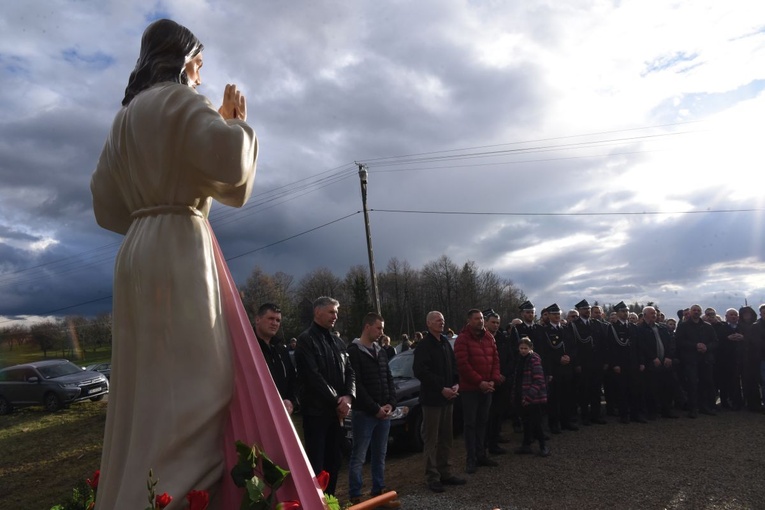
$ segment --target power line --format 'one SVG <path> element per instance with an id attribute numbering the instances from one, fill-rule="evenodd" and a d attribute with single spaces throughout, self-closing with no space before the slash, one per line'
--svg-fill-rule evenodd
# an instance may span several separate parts
<path id="1" fill-rule="evenodd" d="M 718 209 L 675 211 L 645 211 L 623 212 L 572 212 L 568 213 L 540 212 L 490 212 L 468 211 L 434 211 L 412 210 L 386 209 L 370 209 L 370 211 L 388 213 L 421 214 L 444 215 L 474 215 L 497 216 L 614 216 L 637 215 L 657 215 L 690 214 L 729 213 L 748 212 L 761 212 L 765 210 L 760 208 L 746 208 L 744 209 Z"/>
<path id="2" fill-rule="evenodd" d="M 375 162 L 373 167 L 391 166 L 405 164 L 420 164 L 439 161 L 469 159 L 526 153 L 545 152 L 567 148 L 578 149 L 632 141 L 687 133 L 668 133 L 616 139 L 603 139 L 576 143 L 514 149 L 503 151 L 492 151 L 446 156 L 444 154 L 515 145 L 580 138 L 590 136 L 598 136 L 694 124 L 702 121 L 690 121 L 652 126 L 606 131 L 480 146 L 370 159 L 364 161 Z M 218 211 L 210 220 L 214 227 L 221 226 L 247 218 L 256 212 L 260 212 L 319 190 L 355 175 L 355 166 L 347 163 L 313 175 L 307 179 L 300 179 L 254 195 L 243 208 Z M 0 289 L 6 284 L 30 283 L 48 277 L 44 274 L 30 279 L 16 277 L 31 270 L 42 270 L 71 259 L 70 269 L 66 272 L 82 270 L 111 260 L 119 243 L 111 243 L 106 245 L 60 259 L 17 270 L 0 275 Z M 597 157 L 609 157 L 641 153 L 646 151 L 633 151 L 597 156 L 579 156 L 493 163 L 480 163 L 412 169 L 391 169 L 383 170 L 369 168 L 376 173 L 410 171 L 433 169 L 476 167 Z M 90 263 L 82 264 L 80 259 L 85 255 L 105 248 L 112 248 L 111 253 L 104 254 Z M 444 155 L 436 158 L 427 158 L 438 154 Z M 420 158 L 418 159 L 402 160 L 402 158 Z"/>
<path id="3" fill-rule="evenodd" d="M 333 224 L 358 214 L 362 211 L 357 211 L 336 219 L 321 225 L 275 242 L 269 244 L 253 250 L 248 251 L 226 259 L 227 262 L 255 252 L 274 246 L 303 235 Z"/>
<path id="4" fill-rule="evenodd" d="M 623 152 L 617 152 L 606 154 L 599 154 L 579 156 L 570 156 L 554 158 L 548 158 L 521 160 L 493 162 L 494 163 L 477 163 L 457 165 L 434 166 L 415 168 L 402 168 L 394 169 L 374 170 L 375 174 L 402 172 L 419 171 L 448 169 L 459 168 L 470 168 L 488 166 L 513 165 L 533 163 L 583 159 L 632 155 L 664 151 L 668 149 L 653 149 L 651 150 L 643 150 Z"/>
<path id="5" fill-rule="evenodd" d="M 367 165 L 377 166 L 375 162 L 406 158 L 432 155 L 491 148 L 532 143 L 538 143 L 552 141 L 586 137 L 646 130 L 693 124 L 704 122 L 703 121 L 690 121 L 642 127 L 603 131 L 583 134 L 535 139 L 524 141 L 511 142 L 455 149 L 409 154 L 396 156 L 373 158 L 366 158 L 358 160 L 358 163 L 363 163 Z"/>
<path id="6" fill-rule="evenodd" d="M 268 248 L 285 242 L 336 223 L 361 213 L 361 211 L 354 212 L 333 220 L 285 238 L 246 252 L 224 259 L 228 262 L 242 257 Z M 114 296 L 110 295 L 63 307 L 37 314 L 40 316 L 45 316 L 54 314 L 66 310 L 112 298 Z M 11 322 L 12 318 L 0 322 L 0 324 Z"/>

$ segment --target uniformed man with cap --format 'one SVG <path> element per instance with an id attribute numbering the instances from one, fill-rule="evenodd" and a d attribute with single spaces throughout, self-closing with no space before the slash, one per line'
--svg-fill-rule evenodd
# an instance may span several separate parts
<path id="1" fill-rule="evenodd" d="M 575 431 L 579 428 L 572 423 L 571 414 L 575 401 L 575 394 L 572 383 L 576 358 L 576 344 L 570 327 L 564 327 L 561 323 L 561 309 L 557 304 L 553 304 L 546 308 L 550 324 L 544 327 L 540 335 L 542 339 L 540 347 L 543 367 L 548 383 L 548 421 L 551 433 L 559 434 L 562 429 Z"/>
<path id="2" fill-rule="evenodd" d="M 583 425 L 590 425 L 594 423 L 603 424 L 607 423 L 601 415 L 601 400 L 604 369 L 607 362 L 606 342 L 602 324 L 590 318 L 591 307 L 587 300 L 583 299 L 574 306 L 579 313 L 578 318 L 571 322 L 571 329 L 576 341 L 577 359 L 575 371 L 578 377 L 578 401 Z"/>
<path id="3" fill-rule="evenodd" d="M 535 306 L 528 300 L 527 300 L 519 306 L 519 309 L 521 316 L 520 318 L 522 322 L 514 327 L 514 333 L 516 344 L 523 336 L 527 336 L 533 342 L 537 339 L 537 335 L 539 331 L 539 325 L 534 321 L 535 315 Z"/>
<path id="4" fill-rule="evenodd" d="M 618 399 L 617 404 L 621 423 L 628 424 L 630 420 L 642 423 L 648 423 L 641 413 L 640 380 L 638 370 L 637 327 L 628 321 L 629 310 L 627 305 L 622 301 L 613 307 L 618 317 L 609 330 L 609 365 L 614 377 Z"/>
<path id="5" fill-rule="evenodd" d="M 521 323 L 514 326 L 510 333 L 513 344 L 513 352 L 517 355 L 518 346 L 522 337 L 527 337 L 532 341 L 533 345 L 541 345 L 541 341 L 539 335 L 542 331 L 542 327 L 535 321 L 535 307 L 533 303 L 527 300 L 519 306 Z M 519 433 L 523 431 L 522 427 L 521 418 L 516 409 L 512 407 L 510 416 L 512 420 L 514 432 Z M 537 354 L 541 357 L 544 353 L 538 352 Z"/>

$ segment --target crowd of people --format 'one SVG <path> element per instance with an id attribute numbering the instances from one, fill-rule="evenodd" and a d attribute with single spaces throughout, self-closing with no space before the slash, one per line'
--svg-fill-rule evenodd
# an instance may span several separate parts
<path id="1" fill-rule="evenodd" d="M 626 424 L 679 418 L 681 413 L 694 420 L 699 413 L 712 416 L 721 410 L 762 412 L 765 383 L 765 305 L 759 306 L 760 320 L 753 308 L 728 309 L 721 318 L 714 309 L 693 305 L 669 318 L 654 306 L 646 306 L 637 314 L 621 301 L 606 318 L 601 307 L 582 300 L 562 318 L 562 309 L 554 303 L 539 312 L 529 300 L 520 305 L 519 316 L 502 329 L 500 316 L 493 310 L 469 309 L 464 328 L 456 335 L 445 327 L 444 315 L 435 310 L 426 315 L 427 330 L 402 339 L 399 350 L 414 349 L 413 373 L 420 381 L 420 405 L 423 413 L 424 473 L 428 489 L 443 493 L 449 485 L 464 485 L 468 480 L 456 475 L 451 460 L 454 402 L 461 398 L 467 475 L 480 468 L 498 466 L 494 456 L 506 454 L 503 423 L 511 420 L 514 432 L 523 432 L 523 439 L 515 454 L 533 454 L 536 441 L 540 457 L 550 456 L 549 435 L 578 430 L 580 426 L 607 425 L 609 415 Z M 328 490 L 334 492 L 341 456 L 341 421 L 351 410 L 354 442 L 349 467 L 349 495 L 352 503 L 362 501 L 362 464 L 371 448 L 372 497 L 385 492 L 384 469 L 390 418 L 396 407 L 395 389 L 387 362 L 397 354 L 384 332 L 384 318 L 375 312 L 365 316 L 360 336 L 349 345 L 332 331 L 340 303 L 326 296 L 314 302 L 314 324 L 293 342 L 295 366 L 290 365 L 287 347 L 269 347 L 279 324 L 264 332 L 264 314 L 275 313 L 275 305 L 263 305 L 256 318 L 256 333 L 267 356 L 288 411 L 296 399 L 301 401 L 306 452 L 315 471 L 328 470 L 331 480 Z M 288 371 L 293 374 L 292 383 L 285 382 Z M 285 359 L 275 362 L 277 350 Z"/>

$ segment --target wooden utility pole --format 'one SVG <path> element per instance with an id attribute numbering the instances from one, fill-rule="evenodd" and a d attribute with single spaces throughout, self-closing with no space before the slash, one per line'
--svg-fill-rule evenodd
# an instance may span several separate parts
<path id="1" fill-rule="evenodd" d="M 371 287 L 372 295 L 374 302 L 375 311 L 381 315 L 381 308 L 375 268 L 371 234 L 369 217 L 367 205 L 367 195 L 368 173 L 365 165 L 358 163 L 362 200 L 364 217 L 369 260 Z"/>

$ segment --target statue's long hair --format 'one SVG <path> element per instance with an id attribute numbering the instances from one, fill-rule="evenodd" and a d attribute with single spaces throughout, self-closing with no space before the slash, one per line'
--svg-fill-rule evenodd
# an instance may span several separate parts
<path id="1" fill-rule="evenodd" d="M 202 51 L 204 47 L 191 31 L 173 21 L 166 19 L 161 19 L 152 23 L 147 27 L 142 36 L 140 54 L 135 67 L 129 79 L 122 105 L 126 107 L 137 94 L 160 82 L 173 82 L 183 84 L 188 84 L 188 79 L 184 68 L 186 63 Z"/>

